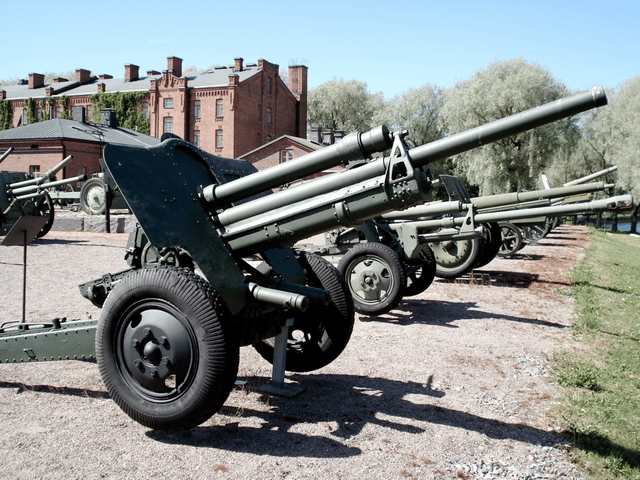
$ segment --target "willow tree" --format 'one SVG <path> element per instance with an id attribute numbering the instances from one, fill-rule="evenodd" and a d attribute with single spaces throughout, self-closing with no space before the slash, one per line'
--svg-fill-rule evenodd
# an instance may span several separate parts
<path id="1" fill-rule="evenodd" d="M 559 99 L 569 93 L 563 83 L 558 81 L 542 66 L 519 59 L 491 63 L 487 68 L 478 71 L 469 79 L 458 83 L 446 92 L 442 113 L 448 127 L 448 133 L 453 134 Z M 575 147 L 579 132 L 574 118 L 558 121 L 530 131 L 518 134 L 453 157 L 453 162 L 466 176 L 468 182 L 479 186 L 481 195 L 510 192 L 537 187 L 541 172 L 559 155 L 565 155 Z"/>
<path id="2" fill-rule="evenodd" d="M 308 92 L 308 121 L 311 125 L 336 130 L 343 130 L 347 132 L 360 131 L 367 131 L 374 126 L 372 120 L 376 112 L 382 108 L 383 99 L 381 92 L 369 93 L 366 82 L 354 80 L 334 79 L 322 83 Z"/>

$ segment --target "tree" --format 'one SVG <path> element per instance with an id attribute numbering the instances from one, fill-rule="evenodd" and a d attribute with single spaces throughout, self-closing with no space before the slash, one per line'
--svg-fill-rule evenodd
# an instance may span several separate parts
<path id="1" fill-rule="evenodd" d="M 373 121 L 374 114 L 381 109 L 383 104 L 382 92 L 369 93 L 366 82 L 339 79 L 334 78 L 310 90 L 308 94 L 307 118 L 310 125 L 336 130 L 343 130 L 347 132 L 370 130 L 374 126 Z"/>
<path id="2" fill-rule="evenodd" d="M 382 109 L 374 116 L 373 124 L 383 124 L 394 130 L 408 130 L 407 138 L 417 145 L 422 145 L 441 138 L 444 132 L 444 126 L 440 112 L 442 101 L 442 89 L 434 85 L 426 84 L 418 88 L 412 88 L 407 91 L 393 97 L 383 105 Z"/>
<path id="3" fill-rule="evenodd" d="M 528 63 L 523 58 L 492 63 L 485 69 L 477 71 L 469 80 L 460 82 L 446 92 L 442 113 L 451 134 L 455 133 L 517 113 L 563 97 L 568 93 L 565 85 L 554 79 L 548 71 L 538 64 Z M 579 132 L 574 119 L 566 119 L 501 140 L 453 157 L 453 161 L 467 177 L 468 182 L 479 186 L 482 195 L 536 188 L 540 173 L 559 155 L 565 155 L 574 148 Z"/>

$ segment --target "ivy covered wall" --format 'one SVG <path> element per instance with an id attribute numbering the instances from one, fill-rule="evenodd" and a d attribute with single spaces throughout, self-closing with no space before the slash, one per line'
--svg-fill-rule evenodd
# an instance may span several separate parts
<path id="1" fill-rule="evenodd" d="M 148 135 L 150 131 L 150 122 L 148 118 L 144 118 L 142 111 L 142 103 L 149 92 L 122 92 L 120 93 L 105 93 L 92 95 L 91 98 L 93 109 L 92 113 L 94 122 L 99 124 L 100 118 L 100 111 L 108 107 L 116 111 L 117 126 L 134 130 Z"/>

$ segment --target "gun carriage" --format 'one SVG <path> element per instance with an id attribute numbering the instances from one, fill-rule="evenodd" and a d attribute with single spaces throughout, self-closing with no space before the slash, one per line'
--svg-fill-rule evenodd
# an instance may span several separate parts
<path id="1" fill-rule="evenodd" d="M 343 226 L 351 227 L 377 216 L 423 203 L 429 198 L 431 182 L 423 167 L 429 163 L 538 126 L 606 104 L 606 96 L 600 87 L 419 147 L 408 150 L 400 135 L 382 126 L 365 133 L 353 133 L 332 146 L 259 172 L 246 162 L 215 157 L 183 141 L 171 138 L 152 148 L 106 145 L 104 152 L 104 164 L 140 225 L 131 235 L 125 257 L 131 268 L 81 285 L 82 294 L 103 309 L 99 319 L 30 327 L 24 325 L 0 329 L 0 362 L 93 357 L 92 336 L 100 372 L 110 396 L 132 419 L 152 428 L 171 430 L 190 428 L 206 420 L 221 407 L 235 383 L 241 346 L 253 345 L 266 360 L 289 371 L 306 372 L 323 367 L 339 356 L 349 341 L 355 318 L 350 289 L 339 271 L 320 256 L 292 248 L 299 240 Z M 275 193 L 270 190 L 333 166 L 361 158 L 365 160 L 356 168 L 315 179 Z M 392 148 L 389 156 L 373 159 L 372 154 Z"/>
<path id="2" fill-rule="evenodd" d="M 47 222 L 38 233 L 37 237 L 43 237 L 50 230 L 54 220 L 54 203 L 51 197 L 51 192 L 57 189 L 85 179 L 84 175 L 57 181 L 53 180 L 57 172 L 61 170 L 73 158 L 71 155 L 37 178 L 24 172 L 16 172 L 0 171 L 0 181 L 1 185 L 0 196 L 0 236 L 6 235 L 19 218 L 25 216 L 48 216 Z M 1 163 L 12 151 L 11 147 L 0 158 Z"/>

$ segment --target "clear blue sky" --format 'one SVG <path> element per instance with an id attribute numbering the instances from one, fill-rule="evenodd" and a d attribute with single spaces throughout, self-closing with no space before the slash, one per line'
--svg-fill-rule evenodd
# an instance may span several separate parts
<path id="1" fill-rule="evenodd" d="M 519 58 L 542 65 L 571 89 L 583 90 L 595 85 L 614 87 L 640 73 L 640 4 L 639 0 L 581 1 L 544 0 L 528 1 L 435 1 L 323 0 L 311 2 L 304 0 L 173 1 L 115 0 L 101 2 L 72 0 L 57 2 L 38 0 L 3 0 L 0 9 L 3 37 L 0 60 L 0 79 L 27 78 L 29 73 L 59 73 L 84 68 L 95 74 L 108 73 L 117 78 L 124 76 L 124 64 L 137 64 L 141 71 L 166 69 L 166 56 L 183 58 L 183 68 L 194 66 L 201 69 L 214 64 L 232 65 L 234 57 L 243 57 L 248 64 L 263 58 L 278 65 L 285 72 L 291 58 L 308 61 L 310 89 L 334 77 L 366 81 L 370 92 L 381 91 L 386 98 L 427 83 L 450 87 L 496 60 Z"/>

